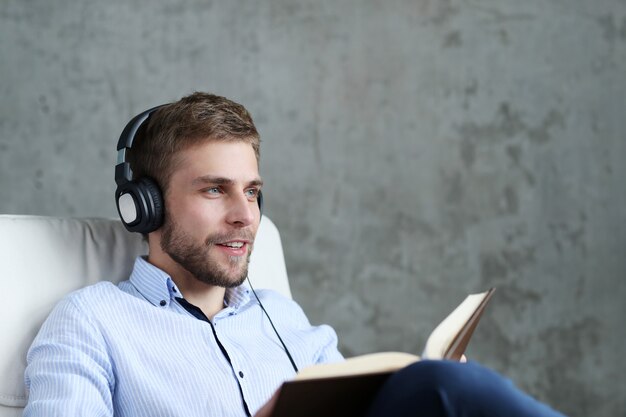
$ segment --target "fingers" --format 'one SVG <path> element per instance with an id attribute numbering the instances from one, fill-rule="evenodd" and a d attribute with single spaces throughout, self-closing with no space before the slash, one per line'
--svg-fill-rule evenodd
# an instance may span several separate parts
<path id="1" fill-rule="evenodd" d="M 268 402 L 267 402 L 255 413 L 254 417 L 270 417 L 272 413 L 276 403 L 279 395 L 280 390 L 279 388 L 273 395 Z"/>

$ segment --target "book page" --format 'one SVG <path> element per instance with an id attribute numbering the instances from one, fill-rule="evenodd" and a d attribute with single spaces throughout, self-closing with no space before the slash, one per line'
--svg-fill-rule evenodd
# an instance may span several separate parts
<path id="1" fill-rule="evenodd" d="M 359 356 L 347 359 L 342 362 L 315 365 L 301 370 L 296 376 L 294 380 L 301 380 L 319 378 L 369 374 L 369 373 L 392 372 L 419 360 L 418 356 L 406 353 L 396 352 L 383 352 Z"/>
<path id="2" fill-rule="evenodd" d="M 481 313 L 481 304 L 493 293 L 494 289 L 481 293 L 468 295 L 462 303 L 439 324 L 431 334 L 428 339 L 422 355 L 423 359 L 442 359 L 446 357 L 446 353 L 457 336 L 463 336 L 464 330 L 468 328 L 472 330 L 471 322 L 477 312 Z"/>

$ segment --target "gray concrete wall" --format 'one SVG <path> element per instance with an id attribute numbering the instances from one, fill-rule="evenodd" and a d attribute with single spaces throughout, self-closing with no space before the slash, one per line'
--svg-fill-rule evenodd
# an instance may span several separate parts
<path id="1" fill-rule="evenodd" d="M 252 111 L 263 138 L 262 173 L 266 181 L 267 212 L 282 230 L 293 291 L 314 322 L 328 322 L 337 328 L 345 355 L 384 350 L 420 351 L 428 332 L 468 292 L 496 286 L 500 289 L 470 348 L 470 356 L 510 376 L 526 390 L 572 416 L 615 417 L 626 411 L 625 355 L 626 277 L 626 3 L 622 0 L 573 1 L 455 0 L 331 1 L 134 1 L 6 0 L 0 4 L 0 213 L 113 217 L 115 143 L 124 124 L 136 112 L 197 90 L 209 90 L 240 101 Z"/>

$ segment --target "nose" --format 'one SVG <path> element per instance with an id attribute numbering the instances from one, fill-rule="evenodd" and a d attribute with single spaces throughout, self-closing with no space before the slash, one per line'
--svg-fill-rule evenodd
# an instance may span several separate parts
<path id="1" fill-rule="evenodd" d="M 259 211 L 256 201 L 250 201 L 246 195 L 238 193 L 236 196 L 232 196 L 229 202 L 229 206 L 226 220 L 228 223 L 237 227 L 245 227 L 251 225 L 259 215 L 258 211 Z"/>

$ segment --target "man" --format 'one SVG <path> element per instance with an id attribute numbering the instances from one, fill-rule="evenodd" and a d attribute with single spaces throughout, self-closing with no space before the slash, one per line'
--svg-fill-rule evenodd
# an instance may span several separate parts
<path id="1" fill-rule="evenodd" d="M 341 360 L 334 331 L 328 326 L 312 327 L 297 304 L 267 289 L 253 294 L 243 285 L 260 220 L 261 179 L 258 172 L 259 136 L 248 112 L 240 105 L 222 97 L 197 92 L 176 102 L 150 111 L 128 127 L 120 142 L 128 149 L 132 177 L 124 160 L 116 174 L 118 210 L 128 229 L 148 234 L 149 255 L 136 260 L 131 277 L 117 286 L 105 281 L 68 295 L 52 312 L 29 350 L 25 381 L 30 395 L 24 416 L 219 416 L 270 415 L 272 407 L 272 395 L 284 381 L 293 377 L 298 367 Z M 412 415 L 415 408 L 426 415 L 452 415 L 458 409 L 476 410 L 476 416 L 487 403 L 509 416 L 536 415 L 555 415 L 505 383 L 500 377 L 475 365 L 424 362 L 397 373 L 374 401 L 370 415 Z M 486 399 L 476 404 L 470 400 L 484 395 Z M 409 393 L 397 387 L 417 387 Z M 390 414 L 390 400 L 397 409 Z"/>

